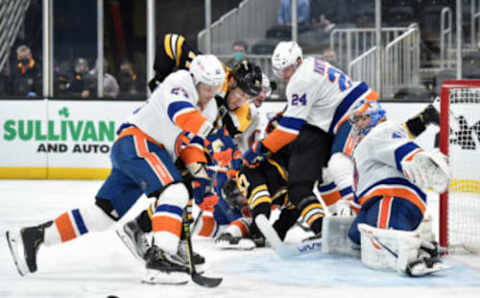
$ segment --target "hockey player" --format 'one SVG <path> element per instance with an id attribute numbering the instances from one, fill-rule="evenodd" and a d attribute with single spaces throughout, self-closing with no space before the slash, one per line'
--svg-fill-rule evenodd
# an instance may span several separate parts
<path id="1" fill-rule="evenodd" d="M 272 65 L 277 76 L 281 79 L 287 81 L 286 94 L 288 104 L 287 109 L 278 122 L 278 126 L 260 142 L 255 143 L 253 147 L 243 155 L 248 164 L 254 165 L 271 154 L 277 152 L 295 139 L 288 165 L 288 193 L 289 199 L 299 210 L 306 223 L 311 227 L 315 234 L 319 234 L 321 230 L 323 213 L 320 203 L 313 193 L 313 187 L 316 180 L 322 181 L 322 167 L 326 165 L 330 156 L 333 140 L 343 119 L 347 119 L 349 110 L 358 102 L 363 99 L 375 99 L 379 96 L 363 82 L 354 82 L 341 71 L 324 61 L 314 58 L 303 59 L 302 50 L 295 41 L 281 42 L 276 46 L 272 58 Z"/>
<path id="2" fill-rule="evenodd" d="M 96 195 L 94 204 L 90 207 L 68 211 L 53 220 L 37 226 L 22 228 L 18 234 L 7 231 L 6 235 L 9 247 L 20 275 L 36 272 L 37 268 L 36 256 L 40 246 L 51 246 L 75 239 L 87 233 L 105 230 L 121 219 L 142 194 L 155 199 L 155 206 L 152 222 L 152 228 L 155 245 L 150 247 L 145 256 L 147 272 L 145 282 L 158 283 L 184 283 L 188 281 L 189 266 L 178 252 L 179 241 L 182 228 L 182 212 L 189 198 L 189 192 L 173 161 L 179 156 L 183 159 L 205 158 L 198 152 L 187 152 L 183 149 L 191 141 L 205 138 L 212 130 L 217 110 L 215 102 L 211 100 L 226 78 L 222 63 L 213 55 L 200 55 L 193 60 L 189 71 L 180 70 L 168 76 L 160 87 L 155 90 L 149 100 L 130 117 L 118 130 L 118 136 L 111 149 L 112 171 Z"/>
<path id="3" fill-rule="evenodd" d="M 248 100 L 252 97 L 256 97 L 261 90 L 261 80 L 262 76 L 260 68 L 256 65 L 243 60 L 242 62 L 235 65 L 233 70 L 226 69 L 226 81 L 219 91 L 215 96 L 218 112 L 215 124 L 217 129 L 224 128 L 228 136 L 223 137 L 234 137 L 242 133 L 251 124 L 250 111 Z M 122 239 L 127 246 L 138 258 L 143 259 L 150 245 L 145 234 L 152 231 L 152 223 L 151 219 L 152 213 L 148 209 L 141 212 L 134 220 L 127 222 L 119 233 Z M 202 236 L 212 236 L 215 230 L 213 225 L 215 218 L 213 218 L 211 212 L 204 212 L 202 216 L 200 224 L 207 223 L 208 226 L 204 231 L 201 225 L 198 230 L 203 231 Z M 212 210 L 218 202 L 218 197 L 211 196 L 206 201 L 197 197 L 196 203 L 202 208 Z M 194 254 L 194 263 L 201 264 L 205 262 L 202 256 Z M 215 146 L 218 152 L 213 151 L 209 152 L 212 156 L 220 151 L 223 144 L 219 147 Z M 221 183 L 217 185 L 217 189 L 221 187 Z M 208 142 L 214 144 L 214 139 Z M 232 150 L 232 155 L 237 150 Z M 229 150 L 225 146 L 224 150 Z M 218 140 L 215 144 L 219 144 Z"/>
<path id="4" fill-rule="evenodd" d="M 361 246 L 362 261 L 369 267 L 378 268 L 390 268 L 416 277 L 444 269 L 439 259 L 435 245 L 427 241 L 423 241 L 414 231 L 420 224 L 425 213 L 427 196 L 421 188 L 430 187 L 438 193 L 444 192 L 449 184 L 448 168 L 444 156 L 437 152 L 426 152 L 408 137 L 408 130 L 399 123 L 385 121 L 385 112 L 377 101 L 363 102 L 358 103 L 351 113 L 350 120 L 353 126 L 353 159 L 356 166 L 358 181 L 354 204 L 360 210 L 348 233 L 349 238 L 356 244 Z"/>

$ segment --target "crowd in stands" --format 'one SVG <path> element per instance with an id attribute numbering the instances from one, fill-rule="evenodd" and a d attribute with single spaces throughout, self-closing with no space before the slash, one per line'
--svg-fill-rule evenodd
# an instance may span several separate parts
<path id="1" fill-rule="evenodd" d="M 30 48 L 26 45 L 19 45 L 15 51 L 17 57 L 5 65 L 0 73 L 0 96 L 4 97 L 23 98 L 41 98 L 43 93 L 42 66 L 41 59 L 34 57 Z M 79 57 L 70 62 L 54 64 L 54 97 L 59 98 L 77 99 L 98 98 L 97 87 L 98 82 L 95 61 L 89 62 L 87 58 Z M 132 63 L 128 61 L 123 61 L 119 67 L 118 72 L 114 75 L 107 59 L 103 60 L 103 98 L 145 99 L 146 93 L 146 85 L 145 81 L 138 77 Z"/>

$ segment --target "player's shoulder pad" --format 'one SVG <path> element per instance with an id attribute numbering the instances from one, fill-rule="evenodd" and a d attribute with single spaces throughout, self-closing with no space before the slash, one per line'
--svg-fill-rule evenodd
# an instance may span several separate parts
<path id="1" fill-rule="evenodd" d="M 286 91 L 287 97 L 293 94 L 304 93 L 309 90 L 314 86 L 318 85 L 318 80 L 314 72 L 314 67 L 313 65 L 314 61 L 314 57 L 310 57 L 303 60 L 302 64 L 297 68 L 294 74 L 290 80 L 287 85 Z"/>
<path id="2" fill-rule="evenodd" d="M 196 89 L 189 71 L 185 70 L 179 70 L 174 72 L 167 76 L 161 85 L 163 91 L 165 96 L 167 95 L 171 97 L 180 97 L 187 98 L 191 101 L 192 99 L 197 97 Z M 174 91 L 175 88 L 178 92 Z"/>
<path id="3" fill-rule="evenodd" d="M 373 137 L 381 138 L 386 140 L 393 139 L 408 139 L 408 133 L 405 128 L 401 123 L 396 121 L 387 120 L 380 123 L 374 128 L 373 128 L 369 134 L 372 134 Z"/>

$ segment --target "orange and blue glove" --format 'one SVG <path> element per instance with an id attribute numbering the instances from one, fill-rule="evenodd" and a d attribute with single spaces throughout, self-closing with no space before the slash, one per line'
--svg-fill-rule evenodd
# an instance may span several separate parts
<path id="1" fill-rule="evenodd" d="M 258 141 L 254 143 L 252 147 L 247 150 L 243 155 L 244 163 L 249 167 L 253 168 L 258 166 L 267 156 L 269 152 L 267 148 L 263 146 L 261 141 Z"/>

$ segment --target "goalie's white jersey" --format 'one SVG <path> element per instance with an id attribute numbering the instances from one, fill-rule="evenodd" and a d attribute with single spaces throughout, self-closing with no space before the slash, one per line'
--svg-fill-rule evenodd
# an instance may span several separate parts
<path id="1" fill-rule="evenodd" d="M 411 160 L 415 154 L 424 150 L 415 143 L 409 139 L 407 130 L 399 123 L 393 122 L 387 121 L 380 123 L 358 142 L 353 152 L 353 156 L 358 174 L 357 195 L 354 206 L 357 208 L 362 204 L 372 197 L 380 195 L 385 196 L 393 196 L 407 199 L 417 206 L 424 213 L 426 206 L 426 194 L 418 187 L 409 181 L 403 173 L 402 162 L 406 160 Z"/>
<path id="2" fill-rule="evenodd" d="M 184 136 L 188 133 L 195 135 L 202 135 L 206 129 L 210 128 L 217 115 L 218 109 L 215 100 L 211 100 L 205 105 L 201 111 L 197 104 L 198 102 L 198 94 L 190 73 L 184 70 L 180 70 L 169 75 L 162 83 L 152 94 L 145 104 L 134 112 L 127 122 L 133 124 L 157 142 L 162 144 L 174 160 L 178 157 L 181 142 L 184 146 L 186 140 Z"/>
<path id="3" fill-rule="evenodd" d="M 372 90 L 363 82 L 354 82 L 348 76 L 325 61 L 311 57 L 305 59 L 295 72 L 288 83 L 286 90 L 286 94 L 288 102 L 286 110 L 279 122 L 277 127 L 263 142 L 269 150 L 275 152 L 295 139 L 303 125 L 306 123 L 318 127 L 332 135 L 336 134 L 339 127 L 343 121 L 348 120 L 348 113 L 355 104 L 362 99 L 369 99 L 373 100 L 378 98 L 378 94 Z"/>

